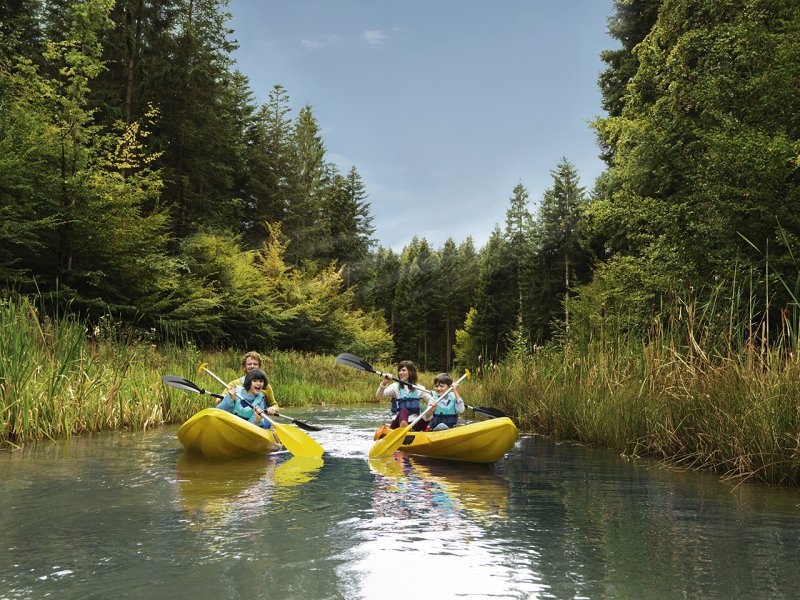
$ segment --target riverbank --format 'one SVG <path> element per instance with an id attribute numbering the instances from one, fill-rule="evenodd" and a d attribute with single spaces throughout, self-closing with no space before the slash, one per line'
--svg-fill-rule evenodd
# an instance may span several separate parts
<path id="1" fill-rule="evenodd" d="M 240 375 L 240 350 L 202 351 L 190 344 L 162 344 L 121 332 L 108 322 L 90 330 L 71 314 L 56 319 L 40 318 L 36 306 L 26 299 L 0 302 L 0 409 L 2 413 L 1 447 L 18 447 L 33 440 L 65 438 L 72 435 L 106 430 L 143 429 L 164 424 L 182 422 L 197 411 L 214 403 L 214 397 L 175 390 L 162 384 L 161 375 L 178 375 L 214 392 L 222 392 L 212 378 L 197 373 L 199 364 L 207 363 L 214 372 L 228 381 Z M 269 354 L 265 367 L 282 405 L 293 406 L 313 404 L 364 402 L 372 398 L 372 383 L 352 384 L 355 374 L 335 364 L 333 357 L 290 352 Z"/>
<path id="2" fill-rule="evenodd" d="M 673 348 L 639 344 L 612 352 L 593 345 L 574 351 L 560 349 L 539 349 L 530 357 L 491 368 L 482 379 L 483 385 L 470 387 L 470 403 L 493 404 L 511 415 L 521 429 L 561 439 L 611 448 L 626 457 L 652 456 L 674 467 L 709 470 L 730 481 L 754 480 L 769 484 L 800 486 L 800 369 L 793 356 L 751 352 L 712 360 L 701 354 L 677 355 Z"/>
<path id="3" fill-rule="evenodd" d="M 670 344 L 616 346 L 588 344 L 580 348 L 545 348 L 519 359 L 476 371 L 474 377 L 461 389 L 469 405 L 497 407 L 510 415 L 523 431 L 610 448 L 627 457 L 652 456 L 678 467 L 711 470 L 730 480 L 755 480 L 770 484 L 800 486 L 800 366 L 784 356 L 753 352 L 709 361 L 702 353 L 679 355 Z M 141 429 L 182 421 L 214 402 L 213 397 L 175 390 L 161 384 L 161 375 L 178 375 L 218 393 L 218 383 L 196 371 L 203 361 L 226 381 L 239 375 L 240 350 L 201 351 L 190 344 L 156 345 L 150 341 L 123 336 L 109 325 L 89 331 L 74 316 L 40 320 L 35 307 L 26 300 L 0 303 L 0 405 L 3 414 L 0 447 L 16 447 L 37 439 L 54 439 L 104 430 Z M 265 366 L 282 406 L 362 403 L 371 401 L 379 377 L 337 365 L 332 357 L 290 352 L 270 353 Z M 422 373 L 421 383 L 431 386 L 433 374 Z M 378 369 L 393 370 L 392 365 L 375 365 Z"/>

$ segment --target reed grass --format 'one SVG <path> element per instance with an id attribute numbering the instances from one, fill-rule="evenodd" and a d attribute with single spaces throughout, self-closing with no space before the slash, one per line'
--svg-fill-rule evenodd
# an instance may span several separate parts
<path id="1" fill-rule="evenodd" d="M 528 356 L 511 360 L 482 372 L 480 384 L 472 387 L 471 403 L 491 404 L 512 415 L 521 428 L 562 439 L 606 446 L 628 456 L 652 456 L 674 466 L 711 470 L 732 481 L 755 480 L 771 484 L 800 485 L 800 361 L 798 357 L 797 325 L 788 310 L 781 311 L 781 328 L 768 327 L 766 316 L 759 316 L 750 301 L 720 302 L 720 294 L 712 294 L 706 302 L 675 297 L 654 316 L 651 328 L 642 341 L 617 330 L 611 337 L 595 335 L 575 336 L 559 345 L 538 349 Z"/>
<path id="2" fill-rule="evenodd" d="M 182 422 L 200 409 L 217 403 L 214 397 L 173 389 L 162 384 L 160 375 L 178 375 L 193 381 L 210 392 L 223 392 L 218 383 L 209 377 L 197 374 L 198 366 L 203 362 L 227 382 L 240 375 L 240 350 L 202 351 L 180 337 L 157 344 L 146 336 L 121 328 L 107 318 L 90 330 L 74 314 L 43 316 L 31 298 L 0 298 L 0 447 L 18 447 L 33 440 L 65 438 L 77 434 L 120 429 L 145 429 L 163 424 Z M 356 403 L 374 400 L 373 382 L 368 374 L 336 365 L 332 357 L 289 352 L 268 354 L 265 368 L 281 406 L 335 403 Z"/>

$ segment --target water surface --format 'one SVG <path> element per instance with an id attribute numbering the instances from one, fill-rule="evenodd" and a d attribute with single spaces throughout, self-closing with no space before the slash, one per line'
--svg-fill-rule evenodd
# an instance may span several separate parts
<path id="1" fill-rule="evenodd" d="M 800 491 L 753 485 L 728 486 L 709 475 L 669 471 L 646 461 L 630 462 L 607 450 L 555 443 L 542 437 L 525 436 L 503 460 L 491 466 L 450 463 L 395 454 L 390 460 L 368 461 L 373 431 L 385 416 L 380 408 L 373 405 L 286 411 L 294 416 L 326 427 L 310 434 L 327 449 L 321 460 L 301 459 L 284 453 L 244 460 L 211 462 L 182 451 L 172 426 L 142 433 L 113 433 L 35 445 L 0 457 L 0 598 L 350 598 L 798 598 L 800 591 Z"/>

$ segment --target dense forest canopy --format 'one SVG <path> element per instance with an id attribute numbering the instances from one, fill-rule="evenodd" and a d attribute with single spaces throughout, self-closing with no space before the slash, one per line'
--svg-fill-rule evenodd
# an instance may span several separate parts
<path id="1" fill-rule="evenodd" d="M 74 310 L 93 322 L 108 316 L 136 331 L 175 336 L 201 344 L 359 353 L 368 358 L 411 358 L 427 369 L 451 369 L 455 362 L 471 367 L 540 345 L 608 331 L 609 322 L 620 335 L 644 335 L 667 298 L 720 298 L 721 318 L 762 325 L 761 333 L 797 322 L 800 153 L 800 3 L 796 0 L 616 0 L 608 31 L 621 45 L 602 54 L 606 67 L 599 79 L 604 115 L 594 123 L 607 171 L 588 187 L 567 157 L 552 167 L 552 183 L 540 198 L 532 198 L 522 182 L 509 185 L 509 197 L 485 200 L 507 204 L 506 223 L 497 226 L 483 249 L 471 241 L 415 239 L 399 253 L 376 243 L 367 188 L 355 166 L 343 171 L 330 160 L 312 105 L 292 112 L 289 91 L 276 82 L 263 106 L 256 103 L 247 78 L 236 70 L 232 55 L 236 43 L 224 0 L 12 0 L 0 6 L 0 275 L 7 294 L 39 294 L 45 307 Z"/>

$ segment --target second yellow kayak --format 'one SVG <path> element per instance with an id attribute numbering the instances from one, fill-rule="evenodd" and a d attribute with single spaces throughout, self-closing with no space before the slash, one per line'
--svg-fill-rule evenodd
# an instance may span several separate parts
<path id="1" fill-rule="evenodd" d="M 510 418 L 504 417 L 477 422 L 440 431 L 409 432 L 399 450 L 408 454 L 468 462 L 489 463 L 499 460 L 513 447 L 518 438 L 518 429 Z"/>

